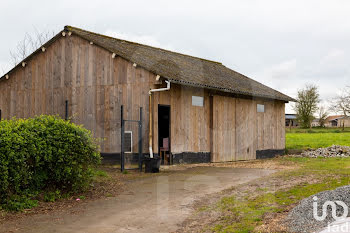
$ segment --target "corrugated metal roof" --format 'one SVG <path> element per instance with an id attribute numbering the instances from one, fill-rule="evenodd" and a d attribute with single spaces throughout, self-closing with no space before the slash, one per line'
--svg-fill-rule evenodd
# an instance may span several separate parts
<path id="1" fill-rule="evenodd" d="M 286 114 L 285 117 L 285 119 L 292 120 L 297 119 L 297 118 L 296 114 Z"/>

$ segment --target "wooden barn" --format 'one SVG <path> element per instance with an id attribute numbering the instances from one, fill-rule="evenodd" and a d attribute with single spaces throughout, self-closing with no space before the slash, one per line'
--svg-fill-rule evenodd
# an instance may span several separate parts
<path id="1" fill-rule="evenodd" d="M 81 124 L 93 132 L 95 137 L 104 139 L 101 143 L 101 153 L 117 154 L 121 152 L 121 108 L 123 104 L 123 118 L 137 121 L 140 116 L 140 107 L 142 107 L 142 126 L 125 121 L 124 136 L 124 152 L 137 153 L 139 137 L 143 138 L 142 149 L 143 154 L 164 152 L 164 161 L 172 163 L 213 162 L 247 160 L 273 156 L 284 152 L 285 146 L 285 103 L 295 100 L 226 67 L 220 63 L 127 41 L 109 37 L 66 25 L 63 30 L 0 79 L 0 103 L 1 117 L 6 120 L 12 117 L 27 118 L 42 114 L 57 114 L 64 118 L 66 114 L 74 123 Z"/>

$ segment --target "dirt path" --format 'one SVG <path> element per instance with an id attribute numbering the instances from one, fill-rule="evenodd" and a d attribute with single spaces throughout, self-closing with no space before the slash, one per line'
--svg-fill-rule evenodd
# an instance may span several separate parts
<path id="1" fill-rule="evenodd" d="M 192 210 L 190 206 L 193 201 L 209 195 L 246 182 L 272 174 L 275 170 L 240 168 L 197 167 L 183 171 L 147 178 L 134 181 L 128 185 L 128 189 L 120 195 L 116 197 L 96 201 L 75 207 L 68 211 L 58 212 L 52 212 L 48 214 L 36 215 L 6 223 L 0 226 L 0 232 L 31 232 L 36 233 L 45 232 L 82 232 L 86 233 L 135 232 L 172 232 L 177 230 L 182 222 L 190 215 Z"/>

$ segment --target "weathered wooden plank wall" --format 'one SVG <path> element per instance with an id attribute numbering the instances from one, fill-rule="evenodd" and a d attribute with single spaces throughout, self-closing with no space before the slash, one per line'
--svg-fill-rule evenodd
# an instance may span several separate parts
<path id="1" fill-rule="evenodd" d="M 247 99 L 238 99 L 237 97 L 236 102 L 236 147 L 237 145 L 236 152 L 236 160 L 246 160 L 255 159 L 256 157 L 256 105 L 255 101 Z"/>
<path id="2" fill-rule="evenodd" d="M 257 103 L 265 105 L 265 113 L 257 113 L 257 150 L 280 149 L 284 149 L 285 147 L 285 104 L 280 101 L 257 101 Z"/>
<path id="3" fill-rule="evenodd" d="M 256 150 L 281 149 L 285 149 L 284 102 L 278 101 L 268 101 L 234 98 L 215 95 L 212 102 L 212 114 L 211 111 L 209 92 L 203 89 L 188 87 L 177 85 L 172 85 L 171 90 L 167 92 L 154 93 L 153 101 L 154 113 L 154 150 L 157 154 L 158 148 L 158 104 L 171 105 L 171 147 L 172 153 L 191 152 L 212 152 L 212 162 L 243 160 L 247 160 L 256 159 Z M 204 96 L 204 106 L 200 107 L 192 106 L 191 100 L 192 96 Z M 265 113 L 257 113 L 257 103 L 265 104 Z"/>
<path id="4" fill-rule="evenodd" d="M 154 135 L 154 151 L 158 154 L 158 105 L 170 105 L 171 109 L 171 149 L 172 153 L 191 152 L 210 152 L 210 108 L 208 91 L 204 89 L 172 84 L 170 91 L 162 92 L 157 92 L 153 94 L 154 124 L 153 123 Z M 192 106 L 192 96 L 199 96 L 204 97 L 204 107 Z"/>
<path id="5" fill-rule="evenodd" d="M 155 75 L 139 67 L 134 67 L 131 63 L 120 57 L 112 58 L 111 53 L 76 36 L 72 35 L 60 38 L 42 53 L 33 56 L 26 67 L 17 69 L 11 76 L 9 80 L 0 81 L 0 108 L 2 112 L 2 117 L 7 119 L 13 117 L 26 118 L 42 114 L 57 114 L 64 119 L 65 113 L 65 101 L 69 100 L 69 115 L 74 123 L 81 124 L 92 131 L 95 137 L 104 139 L 101 143 L 101 152 L 120 152 L 120 107 L 122 103 L 125 107 L 124 118 L 139 120 L 139 106 L 144 108 L 143 116 L 144 122 L 143 128 L 144 146 L 144 152 L 148 152 L 148 91 L 155 81 Z M 137 152 L 138 128 L 137 123 L 127 123 L 125 129 L 133 131 L 133 151 Z"/>
<path id="6" fill-rule="evenodd" d="M 212 147 L 212 162 L 235 161 L 236 159 L 236 99 L 234 98 L 214 95 L 212 103 L 213 103 L 213 110 L 212 115 L 213 119 L 212 134 L 212 138 L 213 142 Z"/>
<path id="7" fill-rule="evenodd" d="M 212 161 L 216 162 L 240 160 L 247 160 L 256 159 L 256 150 L 281 149 L 285 149 L 284 103 L 280 101 L 268 101 L 243 99 L 219 96 L 214 95 L 213 98 L 213 130 L 212 135 L 213 139 L 212 152 Z M 261 104 L 265 105 L 265 112 L 261 113 L 257 112 L 257 104 Z"/>

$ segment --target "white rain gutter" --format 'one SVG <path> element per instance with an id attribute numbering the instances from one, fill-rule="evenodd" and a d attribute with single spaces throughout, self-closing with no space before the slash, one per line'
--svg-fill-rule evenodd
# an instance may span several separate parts
<path id="1" fill-rule="evenodd" d="M 154 92 L 169 91 L 171 86 L 170 81 L 166 80 L 164 81 L 167 83 L 167 87 L 166 88 L 152 89 L 149 92 L 149 148 L 150 158 L 153 158 L 153 150 L 152 146 L 153 142 L 153 121 L 152 98 L 152 93 Z"/>
<path id="2" fill-rule="evenodd" d="M 153 92 L 167 91 L 170 90 L 170 84 L 171 86 L 170 81 L 166 80 L 164 81 L 167 83 L 167 87 L 166 88 L 152 89 L 149 91 L 150 96 Z"/>

